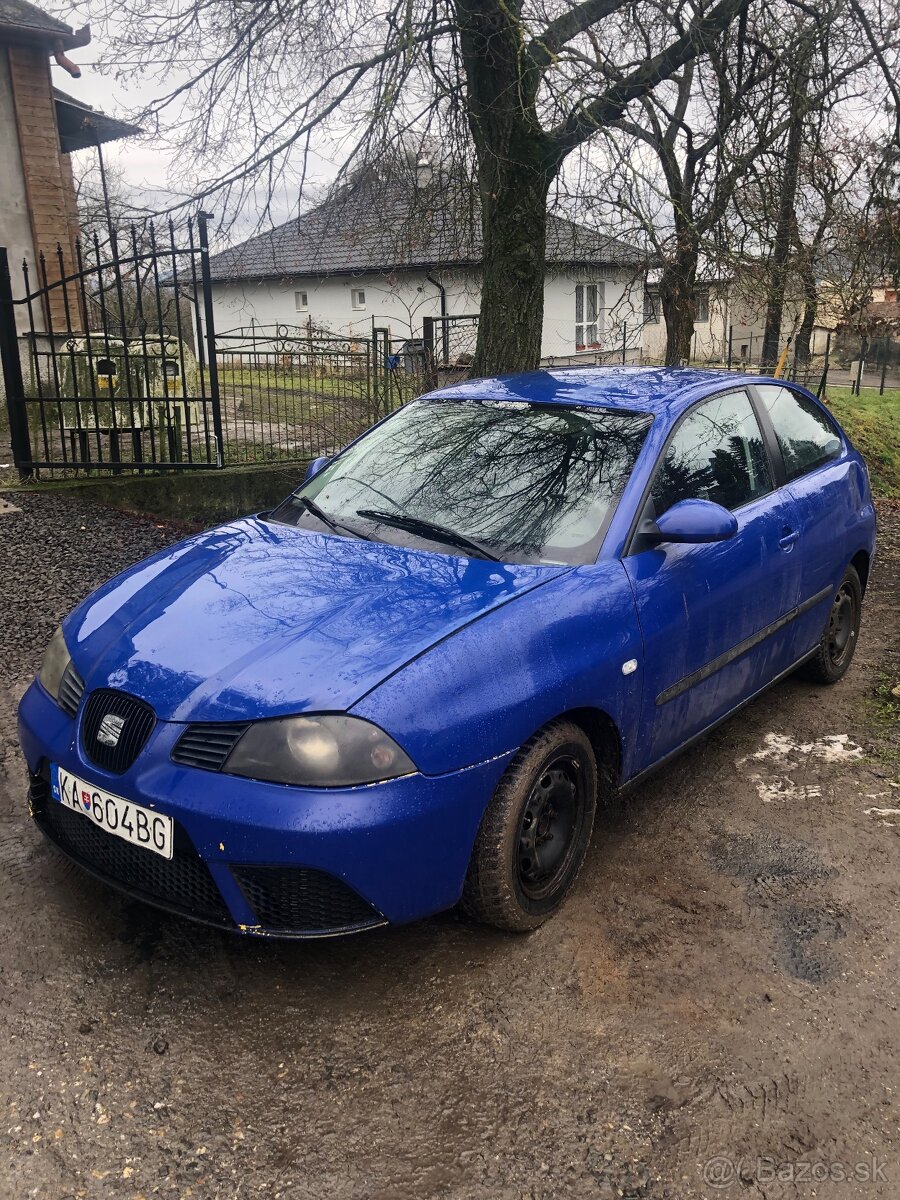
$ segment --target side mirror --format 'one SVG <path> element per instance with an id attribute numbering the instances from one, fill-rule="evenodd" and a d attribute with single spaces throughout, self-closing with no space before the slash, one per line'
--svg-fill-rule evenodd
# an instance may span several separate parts
<path id="1" fill-rule="evenodd" d="M 685 499 L 675 504 L 656 519 L 653 541 L 693 544 L 717 542 L 727 540 L 736 534 L 738 527 L 737 519 L 721 505 L 702 499 Z"/>
<path id="2" fill-rule="evenodd" d="M 312 460 L 307 467 L 303 482 L 304 484 L 320 472 L 327 464 L 331 460 L 326 456 L 321 456 Z"/>

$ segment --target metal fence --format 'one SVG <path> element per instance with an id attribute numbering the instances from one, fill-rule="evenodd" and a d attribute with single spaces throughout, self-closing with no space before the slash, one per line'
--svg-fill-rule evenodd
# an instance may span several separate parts
<path id="1" fill-rule="evenodd" d="M 36 281 L 23 261 L 19 297 L 15 296 L 6 249 L 0 248 L 0 348 L 12 450 L 20 474 L 136 470 L 161 467 L 172 470 L 218 467 L 223 461 L 209 286 L 206 218 L 202 215 L 178 231 L 170 221 L 161 235 L 152 225 L 84 245 L 76 242 L 68 261 L 61 245 L 51 258 L 39 255 Z"/>
<path id="2" fill-rule="evenodd" d="M 373 346 L 371 339 L 349 339 L 305 332 L 300 326 L 255 326 L 217 333 L 215 343 L 225 464 L 292 460 L 332 453 L 379 416 L 372 394 Z"/>
<path id="3" fill-rule="evenodd" d="M 821 337 L 816 351 L 808 356 L 801 355 L 796 341 L 790 340 L 783 345 L 776 368 L 780 378 L 799 383 L 822 396 L 828 387 L 847 387 L 857 394 L 866 389 L 876 389 L 881 395 L 888 389 L 900 387 L 900 341 L 890 336 L 864 336 L 845 330 L 826 333 L 823 345 Z M 773 366 L 761 362 L 763 335 L 743 335 L 738 343 L 729 329 L 726 355 L 691 356 L 690 365 L 721 368 L 755 374 L 772 374 Z"/>
<path id="4" fill-rule="evenodd" d="M 95 472 L 172 471 L 264 462 L 290 462 L 333 453 L 379 419 L 424 392 L 466 378 L 471 370 L 478 330 L 478 314 L 425 316 L 421 336 L 395 337 L 389 328 L 373 325 L 368 336 L 340 336 L 311 325 L 258 325 L 218 331 L 214 327 L 206 218 L 203 214 L 177 230 L 170 222 L 161 233 L 150 225 L 73 249 L 74 263 L 67 263 L 60 247 L 53 263 L 40 256 L 36 282 L 23 263 L 20 285 L 14 289 L 4 249 L 0 249 L 0 345 L 12 450 L 19 473 L 37 478 Z M 877 388 L 900 387 L 900 342 L 886 338 L 860 338 L 844 334 L 827 338 L 823 352 L 801 362 L 795 346 L 779 362 L 779 377 L 802 383 L 822 396 L 828 387 Z M 547 366 L 647 363 L 629 326 L 622 326 L 620 346 L 544 359 Z M 760 372 L 752 337 L 736 349 L 730 336 L 725 358 L 692 359 L 691 365 Z"/>

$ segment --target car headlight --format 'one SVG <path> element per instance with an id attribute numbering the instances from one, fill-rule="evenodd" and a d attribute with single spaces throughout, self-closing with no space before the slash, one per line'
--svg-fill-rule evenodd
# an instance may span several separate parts
<path id="1" fill-rule="evenodd" d="M 226 772 L 266 781 L 313 787 L 336 787 L 378 782 L 415 772 L 416 768 L 404 751 L 380 728 L 363 719 L 340 715 L 321 715 L 267 720 L 251 723 L 235 745 L 222 769 Z"/>
<path id="2" fill-rule="evenodd" d="M 61 627 L 58 627 L 45 651 L 39 672 L 39 678 L 42 685 L 54 699 L 58 701 L 61 682 L 67 668 L 71 660 L 64 638 Z"/>

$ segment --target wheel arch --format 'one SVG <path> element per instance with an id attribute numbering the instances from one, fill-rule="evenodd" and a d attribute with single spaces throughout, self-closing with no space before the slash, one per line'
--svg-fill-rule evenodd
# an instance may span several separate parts
<path id="1" fill-rule="evenodd" d="M 861 549 L 853 557 L 850 564 L 856 571 L 859 577 L 863 593 L 865 593 L 869 576 L 871 561 L 868 551 Z"/>
<path id="2" fill-rule="evenodd" d="M 551 724 L 555 721 L 568 720 L 579 726 L 590 740 L 597 760 L 601 802 L 607 801 L 620 786 L 622 766 L 622 743 L 618 728 L 612 717 L 602 709 L 591 707 L 579 707 L 562 712 L 545 724 Z"/>

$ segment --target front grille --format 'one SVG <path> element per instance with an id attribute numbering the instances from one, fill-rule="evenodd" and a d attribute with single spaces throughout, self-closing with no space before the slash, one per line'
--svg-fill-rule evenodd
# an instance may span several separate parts
<path id="1" fill-rule="evenodd" d="M 214 771 L 221 770 L 235 744 L 250 724 L 246 722 L 223 723 L 194 724 L 188 727 L 176 744 L 171 755 L 172 760 L 181 764 Z"/>
<path id="2" fill-rule="evenodd" d="M 84 692 L 85 684 L 75 668 L 73 663 L 69 661 L 60 683 L 58 699 L 59 706 L 70 716 L 74 717 L 77 713 Z"/>
<path id="3" fill-rule="evenodd" d="M 79 864 L 105 881 L 121 887 L 130 894 L 182 914 L 216 924 L 231 925 L 232 920 L 209 870 L 196 853 L 187 834 L 176 821 L 174 830 L 173 859 L 167 860 L 146 849 L 131 844 L 99 828 L 90 819 L 74 812 L 51 798 L 49 782 L 40 777 L 32 777 L 29 797 L 32 814 L 39 827 L 58 847 Z"/>
<path id="4" fill-rule="evenodd" d="M 345 883 L 332 875 L 312 868 L 244 865 L 232 867 L 232 871 L 257 919 L 264 928 L 275 931 L 314 934 L 345 932 L 383 923 L 382 915 Z"/>
<path id="5" fill-rule="evenodd" d="M 156 719 L 152 709 L 142 701 L 126 693 L 110 689 L 99 689 L 89 694 L 82 721 L 82 742 L 85 753 L 94 763 L 119 775 L 129 768 L 145 744 L 156 723 Z M 108 745 L 97 737 L 106 718 L 114 718 L 114 735 L 117 731 L 116 745 Z M 119 721 L 125 722 L 119 728 Z"/>

